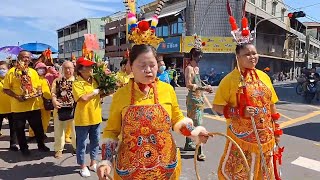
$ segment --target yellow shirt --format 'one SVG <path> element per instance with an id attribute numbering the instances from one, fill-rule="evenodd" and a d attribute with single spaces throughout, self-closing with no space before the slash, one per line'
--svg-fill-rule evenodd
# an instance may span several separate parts
<path id="1" fill-rule="evenodd" d="M 75 124 L 75 126 L 87 126 L 94 125 L 98 124 L 102 122 L 102 114 L 101 103 L 101 99 L 99 95 L 97 95 L 92 99 L 88 102 L 80 101 L 79 100 L 82 96 L 93 92 L 93 90 L 98 88 L 98 84 L 94 79 L 92 84 L 91 84 L 86 81 L 80 76 L 78 76 L 76 80 L 75 80 L 73 84 L 72 91 L 74 98 L 75 102 L 77 102 L 74 118 Z"/>
<path id="2" fill-rule="evenodd" d="M 132 79 L 132 74 L 129 74 L 129 75 L 125 72 L 119 71 L 118 73 L 117 71 L 116 77 L 119 82 L 124 85 L 125 83 L 126 85 L 129 81 L 131 77 Z"/>
<path id="3" fill-rule="evenodd" d="M 122 119 L 126 113 L 129 106 L 131 102 L 131 89 L 133 81 L 131 79 L 127 85 L 119 89 L 113 96 L 113 97 L 110 109 L 109 117 L 107 122 L 107 126 L 105 128 L 103 132 L 103 138 L 119 139 L 118 138 L 121 132 L 121 127 Z M 164 108 L 168 113 L 171 119 L 172 127 L 178 122 L 182 120 L 184 117 L 179 107 L 176 95 L 174 90 L 171 85 L 157 80 L 157 87 L 159 102 Z M 135 82 L 134 87 L 134 93 L 135 105 L 150 105 L 154 104 L 154 95 L 152 88 L 149 93 L 148 98 L 145 98 L 145 93 L 141 92 L 137 84 Z"/>
<path id="4" fill-rule="evenodd" d="M 43 96 L 41 97 L 39 97 L 39 101 L 40 105 L 39 103 L 40 108 L 44 109 L 42 108 L 44 108 L 43 100 L 42 98 L 49 99 L 51 100 L 52 98 L 50 89 L 48 80 L 44 77 L 40 77 L 40 82 L 42 89 Z"/>
<path id="5" fill-rule="evenodd" d="M 222 105 L 224 106 L 228 104 L 233 107 L 237 107 L 237 97 L 236 95 L 239 88 L 240 80 L 240 75 L 239 71 L 236 69 L 230 73 L 221 81 L 217 90 L 215 96 L 213 103 L 213 104 L 218 105 Z M 263 72 L 259 70 L 256 70 L 258 76 L 261 81 L 270 89 L 272 94 L 271 103 L 275 104 L 278 100 L 278 98 L 268 75 Z"/>
<path id="6" fill-rule="evenodd" d="M 1 102 L 0 107 L 0 114 L 6 114 L 11 113 L 11 108 L 10 103 L 11 97 L 4 93 L 3 91 L 3 87 L 4 79 L 0 79 L 0 98 Z"/>
<path id="7" fill-rule="evenodd" d="M 21 71 L 16 71 L 16 68 L 11 68 L 5 77 L 4 82 L 3 89 L 9 89 L 13 91 L 16 95 L 23 95 L 23 90 L 21 89 L 21 85 L 20 78 L 16 77 L 16 73 L 21 75 Z M 16 98 L 11 98 L 11 111 L 14 112 L 26 112 L 40 109 L 39 102 L 39 98 L 30 98 L 23 102 L 19 102 Z M 40 88 L 41 86 L 39 79 L 38 73 L 33 69 L 32 68 L 28 68 L 28 75 L 30 76 L 33 88 L 36 89 Z"/>

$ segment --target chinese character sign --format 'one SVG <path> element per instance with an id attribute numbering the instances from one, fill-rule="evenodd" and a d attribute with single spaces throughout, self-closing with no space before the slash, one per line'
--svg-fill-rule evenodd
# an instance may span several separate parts
<path id="1" fill-rule="evenodd" d="M 99 44 L 97 38 L 95 34 L 84 34 L 85 39 L 84 43 L 87 50 L 91 51 L 94 50 L 98 50 L 100 49 Z"/>
<path id="2" fill-rule="evenodd" d="M 180 52 L 181 50 L 181 38 L 179 37 L 172 37 L 170 38 L 166 38 L 165 37 L 164 42 L 160 43 L 160 44 L 157 50 L 158 53 L 169 53 Z"/>
<path id="3" fill-rule="evenodd" d="M 232 37 L 201 37 L 202 41 L 206 44 L 203 48 L 203 52 L 206 53 L 231 53 L 235 52 L 236 44 L 233 39 Z M 190 51 L 194 46 L 194 37 L 192 36 L 186 36 L 183 40 L 182 45 L 183 43 L 183 52 L 190 52 Z"/>

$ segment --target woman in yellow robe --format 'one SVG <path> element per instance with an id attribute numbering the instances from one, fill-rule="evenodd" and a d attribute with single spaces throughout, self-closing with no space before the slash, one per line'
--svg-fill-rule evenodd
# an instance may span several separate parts
<path id="1" fill-rule="evenodd" d="M 51 117 L 51 110 L 46 110 L 44 106 L 44 103 L 43 98 L 47 100 L 51 100 L 52 98 L 48 80 L 45 77 L 45 76 L 47 72 L 47 66 L 43 63 L 41 62 L 36 65 L 35 70 L 37 70 L 38 73 L 40 78 L 40 81 L 42 89 L 42 96 L 40 97 L 39 98 L 41 114 L 42 124 L 44 132 L 46 135 L 48 129 Z M 33 131 L 30 126 L 29 129 L 29 140 L 31 140 L 36 137 L 35 136 Z"/>
<path id="2" fill-rule="evenodd" d="M 279 142 L 279 137 L 282 132 L 276 122 L 280 117 L 276 110 L 275 103 L 279 101 L 268 75 L 254 68 L 258 62 L 258 54 L 255 45 L 247 44 L 237 45 L 236 54 L 238 61 L 238 65 L 244 82 L 240 82 L 241 77 L 238 69 L 234 70 L 225 77 L 221 82 L 216 93 L 212 108 L 217 112 L 224 115 L 227 120 L 227 134 L 237 142 L 245 153 L 247 160 L 250 166 L 251 178 L 262 180 L 269 178 L 274 179 L 275 175 L 274 172 L 273 159 L 275 145 Z M 226 142 L 225 150 L 220 162 L 218 176 L 220 180 L 229 179 L 249 179 L 243 160 L 240 155 L 238 149 L 229 141 Z M 258 143 L 251 119 L 253 116 L 259 137 L 263 153 L 263 157 L 261 155 Z"/>
<path id="3" fill-rule="evenodd" d="M 114 175 L 114 179 L 118 180 L 123 179 L 133 180 L 144 179 L 153 180 L 157 179 L 166 180 L 174 180 L 179 179 L 181 167 L 181 160 L 179 150 L 176 146 L 171 133 L 172 128 L 179 133 L 189 137 L 198 143 L 206 141 L 208 137 L 205 128 L 201 126 L 195 128 L 191 119 L 185 118 L 179 108 L 175 92 L 170 84 L 164 83 L 155 78 L 158 69 L 155 49 L 151 46 L 142 44 L 133 46 L 130 55 L 130 63 L 134 77 L 130 82 L 114 94 L 110 110 L 110 115 L 107 124 L 103 132 L 103 152 L 102 150 L 103 161 L 99 163 L 98 175 L 100 179 L 104 179 L 104 175 L 110 173 L 111 167 L 115 170 Z M 113 155 L 117 156 L 113 160 Z"/>

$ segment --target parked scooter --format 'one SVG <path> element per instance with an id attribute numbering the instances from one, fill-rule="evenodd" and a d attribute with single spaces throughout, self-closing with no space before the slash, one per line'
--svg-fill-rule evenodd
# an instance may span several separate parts
<path id="1" fill-rule="evenodd" d="M 307 80 L 306 92 L 304 92 L 305 94 L 304 98 L 305 98 L 306 103 L 311 103 L 315 96 L 317 91 L 316 84 L 316 80 L 313 78 L 311 78 Z"/>

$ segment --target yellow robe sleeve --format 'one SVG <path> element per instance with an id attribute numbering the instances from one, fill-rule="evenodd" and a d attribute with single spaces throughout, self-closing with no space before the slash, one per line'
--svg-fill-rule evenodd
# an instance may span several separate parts
<path id="1" fill-rule="evenodd" d="M 74 81 L 72 88 L 72 91 L 75 102 L 77 102 L 83 95 L 87 94 L 82 84 L 80 84 L 82 83 L 78 81 Z"/>
<path id="2" fill-rule="evenodd" d="M 228 104 L 230 99 L 231 91 L 230 93 L 231 89 L 230 77 L 229 76 L 225 76 L 227 77 L 223 78 L 219 85 L 218 89 L 217 89 L 213 103 L 215 105 L 220 105 L 224 106 Z"/>
<path id="3" fill-rule="evenodd" d="M 50 89 L 47 79 L 41 79 L 42 83 L 41 82 L 42 86 L 42 90 L 43 96 L 45 99 L 50 99 L 52 98 Z"/>
<path id="4" fill-rule="evenodd" d="M 38 88 L 42 89 L 42 83 L 40 79 L 40 77 L 36 71 L 32 69 L 29 68 L 29 69 L 31 73 L 30 77 L 31 79 L 31 81 L 33 88 L 40 89 Z"/>
<path id="5" fill-rule="evenodd" d="M 12 69 L 11 69 L 5 77 L 3 83 L 3 89 L 10 89 L 13 87 L 11 85 L 13 76 Z"/>
<path id="6" fill-rule="evenodd" d="M 184 119 L 184 116 L 179 107 L 177 97 L 175 92 L 173 88 L 171 86 L 170 88 L 170 92 L 172 107 L 172 124 L 173 126 L 178 122 Z"/>
<path id="7" fill-rule="evenodd" d="M 109 116 L 106 127 L 104 128 L 103 133 L 103 138 L 107 139 L 111 139 L 118 140 L 118 135 L 119 137 L 121 130 L 122 114 L 123 106 L 122 108 L 122 103 L 118 103 L 121 102 L 121 95 L 118 90 L 114 95 L 112 99 L 112 103 L 111 103 Z"/>

